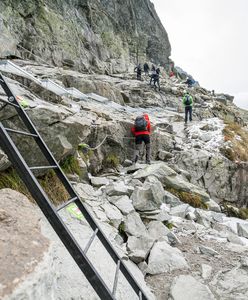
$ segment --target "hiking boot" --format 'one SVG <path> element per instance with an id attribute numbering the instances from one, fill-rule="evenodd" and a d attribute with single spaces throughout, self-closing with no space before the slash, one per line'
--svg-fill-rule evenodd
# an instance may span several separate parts
<path id="1" fill-rule="evenodd" d="M 146 161 L 146 164 L 150 165 L 152 163 L 150 161 Z"/>

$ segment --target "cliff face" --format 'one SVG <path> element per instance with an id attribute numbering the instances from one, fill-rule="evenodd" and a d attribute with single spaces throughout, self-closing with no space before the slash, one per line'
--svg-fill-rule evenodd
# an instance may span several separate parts
<path id="1" fill-rule="evenodd" d="M 0 42 L 0 57 L 13 56 L 19 56 L 33 59 L 37 59 L 34 55 L 56 65 L 68 65 L 82 71 L 90 71 L 114 73 L 127 71 L 130 65 L 147 60 L 159 64 L 168 66 L 171 49 L 167 34 L 160 21 L 150 0 L 90 0 L 57 0 L 53 1 L 49 0 L 24 1 L 4 0 L 0 4 L 0 27 L 1 31 Z M 30 51 L 28 53 L 24 48 Z"/>

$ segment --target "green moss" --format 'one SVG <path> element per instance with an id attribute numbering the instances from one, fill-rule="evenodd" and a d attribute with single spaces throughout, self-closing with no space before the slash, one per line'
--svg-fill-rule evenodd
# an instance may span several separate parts
<path id="1" fill-rule="evenodd" d="M 182 202 L 187 203 L 193 207 L 197 208 L 208 209 L 208 205 L 201 200 L 200 196 L 196 194 L 183 191 L 179 191 L 172 188 L 166 189 L 172 194 L 179 198 Z"/>
<path id="2" fill-rule="evenodd" d="M 164 221 L 163 224 L 170 230 L 174 229 L 172 228 L 175 227 L 174 224 L 167 221 Z"/>
<path id="3" fill-rule="evenodd" d="M 121 235 L 125 234 L 125 225 L 123 221 L 122 221 L 119 226 L 118 229 L 118 230 Z"/>
<path id="4" fill-rule="evenodd" d="M 60 165 L 63 171 L 68 174 L 73 174 L 75 173 L 80 176 L 81 174 L 81 172 L 79 164 L 77 159 L 72 155 L 70 155 L 62 161 L 61 161 Z"/>
<path id="5" fill-rule="evenodd" d="M 107 155 L 103 161 L 103 165 L 107 168 L 116 168 L 120 163 L 119 158 L 114 154 L 112 153 L 108 155 L 108 157 Z"/>

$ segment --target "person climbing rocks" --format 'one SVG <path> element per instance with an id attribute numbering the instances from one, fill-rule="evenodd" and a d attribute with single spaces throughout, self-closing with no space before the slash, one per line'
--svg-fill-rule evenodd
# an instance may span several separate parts
<path id="1" fill-rule="evenodd" d="M 185 125 L 186 125 L 188 121 L 188 117 L 189 117 L 189 121 L 192 121 L 192 111 L 193 101 L 193 97 L 189 94 L 190 93 L 185 91 L 185 93 L 183 97 L 183 100 L 182 101 L 185 108 Z"/>
<path id="2" fill-rule="evenodd" d="M 142 72 L 141 64 L 140 63 L 135 67 L 134 72 L 138 73 L 137 74 L 137 80 L 141 80 L 141 76 Z"/>
<path id="3" fill-rule="evenodd" d="M 158 87 L 160 92 L 160 84 L 159 82 L 160 70 L 158 67 L 156 70 L 154 66 L 154 70 L 152 72 L 150 81 L 150 85 L 152 85 L 152 81 L 153 81 L 153 85 L 155 89 Z"/>
<path id="4" fill-rule="evenodd" d="M 135 120 L 134 126 L 131 129 L 132 134 L 135 136 L 135 147 L 134 156 L 132 161 L 135 163 L 138 161 L 140 152 L 142 147 L 142 142 L 146 143 L 145 144 L 146 152 L 146 164 L 150 164 L 151 147 L 150 138 L 151 126 L 148 114 L 144 113 L 142 116 L 138 116 Z"/>
<path id="5" fill-rule="evenodd" d="M 195 81 L 192 77 L 188 77 L 186 81 L 184 83 L 188 85 L 189 88 L 193 87 L 195 83 Z"/>
<path id="6" fill-rule="evenodd" d="M 145 76 L 149 76 L 149 69 L 150 71 L 149 65 L 145 62 L 143 67 L 144 69 Z"/>

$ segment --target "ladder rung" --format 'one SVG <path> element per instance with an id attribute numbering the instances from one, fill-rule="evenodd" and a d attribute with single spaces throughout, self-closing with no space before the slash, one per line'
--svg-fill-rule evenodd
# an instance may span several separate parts
<path id="1" fill-rule="evenodd" d="M 139 300 L 142 300 L 142 293 L 143 292 L 139 291 Z"/>
<path id="2" fill-rule="evenodd" d="M 0 99 L 0 102 L 2 102 L 6 104 L 6 105 L 10 105 L 17 108 L 20 108 L 20 106 L 16 104 L 10 102 L 6 100 Z"/>
<path id="3" fill-rule="evenodd" d="M 55 169 L 59 167 L 56 165 L 52 165 L 50 166 L 41 166 L 33 167 L 29 167 L 30 170 L 40 170 L 51 169 Z"/>
<path id="4" fill-rule="evenodd" d="M 77 197 L 75 197 L 71 199 L 61 205 L 57 208 L 57 212 L 64 208 L 65 207 L 72 203 L 79 198 Z"/>
<path id="5" fill-rule="evenodd" d="M 39 136 L 36 134 L 34 134 L 22 131 L 14 130 L 9 128 L 5 128 L 6 131 L 15 133 L 28 136 L 37 137 Z"/>
<path id="6" fill-rule="evenodd" d="M 84 250 L 85 255 L 86 254 L 94 239 L 98 232 L 98 228 L 96 228 L 90 239 L 87 244 Z"/>
<path id="7" fill-rule="evenodd" d="M 113 288 L 112 294 L 115 299 L 115 297 L 117 287 L 118 279 L 120 267 L 120 262 L 122 261 L 118 260 L 116 267 L 116 269 Z"/>

